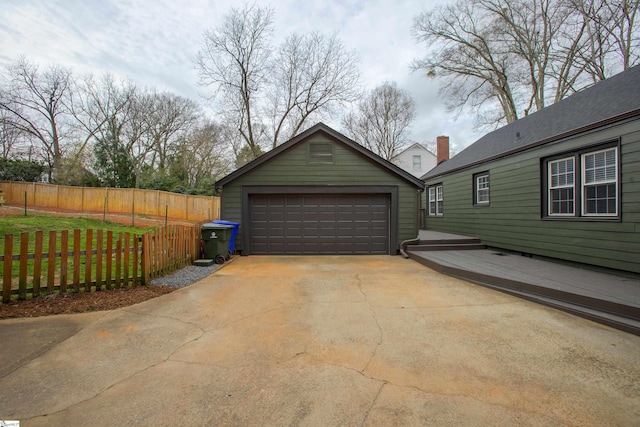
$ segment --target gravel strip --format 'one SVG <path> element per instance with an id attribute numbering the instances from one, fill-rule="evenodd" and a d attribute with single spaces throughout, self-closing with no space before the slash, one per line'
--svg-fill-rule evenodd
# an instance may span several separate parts
<path id="1" fill-rule="evenodd" d="M 190 285 L 208 276 L 221 267 L 222 265 L 215 264 L 207 267 L 191 266 L 185 267 L 169 275 L 152 280 L 150 284 L 157 285 L 165 285 L 180 288 Z"/>

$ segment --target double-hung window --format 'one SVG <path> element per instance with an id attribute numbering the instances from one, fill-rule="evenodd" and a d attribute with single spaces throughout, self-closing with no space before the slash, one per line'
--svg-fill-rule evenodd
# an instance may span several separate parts
<path id="1" fill-rule="evenodd" d="M 619 217 L 619 173 L 618 146 L 610 145 L 604 148 L 587 150 L 567 154 L 545 161 L 546 173 L 546 216 L 555 218 L 562 217 L 576 218 L 587 217 Z"/>
<path id="2" fill-rule="evenodd" d="M 575 207 L 575 193 L 574 188 L 575 184 L 574 163 L 574 156 L 557 160 L 550 161 L 548 165 L 548 178 L 549 186 L 548 209 L 549 215 L 574 215 Z"/>
<path id="3" fill-rule="evenodd" d="M 482 172 L 474 175 L 474 205 L 488 205 L 490 200 L 489 193 L 489 172 Z"/>
<path id="4" fill-rule="evenodd" d="M 596 216 L 606 216 L 617 215 L 617 189 L 618 185 L 617 180 L 617 148 L 613 148 L 585 154 L 582 157 L 583 178 L 582 183 L 583 211 L 583 215 Z"/>
<path id="5" fill-rule="evenodd" d="M 430 216 L 443 216 L 443 190 L 442 183 L 434 186 L 429 187 L 428 192 L 428 198 L 429 196 L 428 205 L 428 211 Z"/>

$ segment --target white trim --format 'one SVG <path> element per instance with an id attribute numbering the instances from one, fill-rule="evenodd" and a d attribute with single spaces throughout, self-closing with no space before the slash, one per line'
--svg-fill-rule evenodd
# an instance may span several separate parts
<path id="1" fill-rule="evenodd" d="M 486 205 L 490 203 L 490 187 L 489 174 L 487 171 L 486 173 L 482 173 L 475 175 L 475 205 Z M 480 200 L 480 190 L 486 190 L 486 200 Z M 484 183 L 485 186 L 482 188 L 480 188 L 480 179 L 485 178 L 487 179 Z"/>
<path id="2" fill-rule="evenodd" d="M 576 173 L 575 156 L 563 157 L 565 158 L 555 159 L 547 162 L 547 215 L 555 217 L 572 217 L 576 216 Z M 552 213 L 552 202 L 551 191 L 555 189 L 563 189 L 568 188 L 574 189 L 572 211 L 571 213 Z M 570 160 L 573 167 L 573 180 L 571 184 L 559 185 L 554 187 L 552 183 L 553 182 L 553 178 L 551 170 L 552 168 L 552 164 L 561 162 Z"/>
<path id="3" fill-rule="evenodd" d="M 442 183 L 437 185 L 431 186 L 428 189 L 428 201 L 427 199 L 428 207 L 428 216 L 443 216 L 443 207 L 442 209 L 443 201 L 443 192 Z M 433 202 L 433 208 L 431 207 Z"/>

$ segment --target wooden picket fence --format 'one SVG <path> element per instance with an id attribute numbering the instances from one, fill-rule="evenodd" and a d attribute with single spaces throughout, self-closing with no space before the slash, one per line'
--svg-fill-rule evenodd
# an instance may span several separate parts
<path id="1" fill-rule="evenodd" d="M 5 235 L 4 255 L 0 257 L 3 266 L 2 291 L 2 302 L 7 304 L 15 294 L 19 300 L 57 292 L 87 292 L 149 284 L 152 279 L 168 274 L 192 263 L 199 257 L 201 251 L 200 224 L 192 226 L 171 225 L 153 230 L 141 235 L 100 230 L 86 230 L 85 246 L 81 247 L 81 230 L 50 232 L 47 253 L 43 247 L 44 235 L 42 231 L 35 232 L 35 250 L 29 254 L 29 233 L 21 233 L 19 244 L 14 252 L 14 235 Z M 14 272 L 15 263 L 19 268 Z"/>

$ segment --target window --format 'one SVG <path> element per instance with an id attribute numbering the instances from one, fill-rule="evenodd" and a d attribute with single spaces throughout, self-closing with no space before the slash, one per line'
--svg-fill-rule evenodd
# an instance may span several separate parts
<path id="1" fill-rule="evenodd" d="M 582 157 L 583 177 L 583 215 L 617 215 L 617 150 L 613 148 L 583 155 Z"/>
<path id="2" fill-rule="evenodd" d="M 415 172 L 419 172 L 422 170 L 421 161 L 421 156 L 419 155 L 413 155 L 413 171 Z"/>
<path id="3" fill-rule="evenodd" d="M 574 186 L 575 182 L 574 175 L 574 158 L 570 157 L 549 162 L 549 175 L 548 179 L 549 183 L 549 188 L 548 209 L 549 215 L 574 215 L 575 204 L 574 201 Z"/>
<path id="4" fill-rule="evenodd" d="M 546 213 L 548 217 L 619 217 L 619 193 L 618 147 L 611 145 L 602 149 L 581 151 L 545 161 L 546 173 Z"/>
<path id="5" fill-rule="evenodd" d="M 474 205 L 489 205 L 489 172 L 484 172 L 474 175 Z"/>
<path id="6" fill-rule="evenodd" d="M 439 216 L 443 215 L 443 189 L 442 184 L 437 184 L 439 185 L 429 187 L 429 204 L 428 211 L 430 216 Z"/>
<path id="7" fill-rule="evenodd" d="M 333 163 L 333 146 L 331 143 L 317 142 L 312 142 L 309 146 L 309 159 L 310 163 Z"/>

